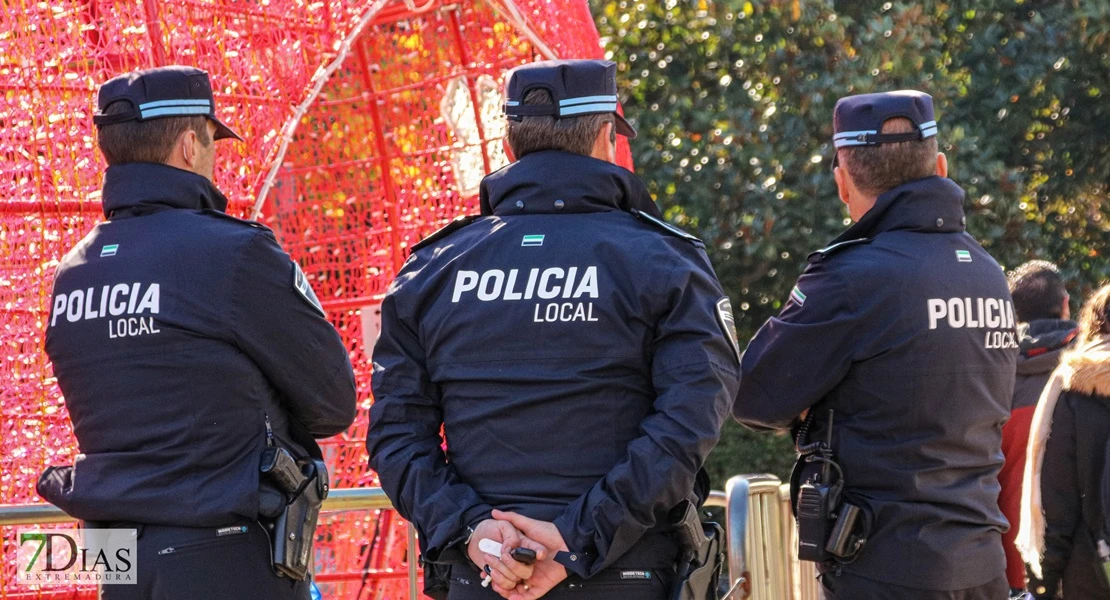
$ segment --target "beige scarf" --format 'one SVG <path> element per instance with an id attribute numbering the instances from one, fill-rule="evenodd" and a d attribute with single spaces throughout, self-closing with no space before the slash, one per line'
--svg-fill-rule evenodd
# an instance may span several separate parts
<path id="1" fill-rule="evenodd" d="M 1041 563 L 1044 551 L 1045 519 L 1042 506 L 1040 481 L 1046 444 L 1051 432 L 1052 417 L 1061 393 L 1065 391 L 1074 391 L 1087 394 L 1097 394 L 1110 397 L 1110 336 L 1103 335 L 1080 348 L 1073 349 L 1064 355 L 1059 366 L 1053 373 L 1040 398 L 1032 420 L 1022 488 L 1021 513 L 1019 529 L 1016 539 L 1016 545 L 1036 577 L 1042 578 Z"/>

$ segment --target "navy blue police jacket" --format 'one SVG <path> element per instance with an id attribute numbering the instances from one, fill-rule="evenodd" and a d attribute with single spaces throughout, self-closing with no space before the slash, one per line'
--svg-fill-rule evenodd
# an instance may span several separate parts
<path id="1" fill-rule="evenodd" d="M 68 409 L 81 453 L 72 467 L 53 467 L 39 480 L 39 495 L 79 519 L 188 526 L 216 526 L 258 516 L 260 456 L 267 443 L 267 419 L 275 441 L 299 457 L 317 449 L 312 439 L 342 432 L 354 419 L 356 404 L 354 378 L 346 347 L 324 314 L 298 266 L 281 249 L 269 228 L 223 214 L 228 201 L 205 177 L 165 165 L 133 163 L 108 167 L 101 196 L 107 221 L 99 224 L 57 265 L 45 346 Z"/>
<path id="2" fill-rule="evenodd" d="M 695 477 L 716 442 L 737 386 L 739 353 L 721 323 L 732 329 L 731 312 L 700 241 L 677 230 L 666 231 L 643 184 L 629 170 L 589 157 L 552 151 L 533 153 L 485 178 L 480 191 L 484 217 L 467 219 L 417 245 L 383 301 L 381 334 L 373 352 L 373 402 L 367 442 L 371 465 L 398 511 L 417 526 L 425 558 L 441 561 L 459 560 L 464 529 L 490 517 L 493 507 L 555 523 L 575 558 L 561 562 L 586 578 L 615 562 L 647 534 L 665 530 L 668 510 L 694 495 Z M 441 447 L 441 425 L 446 439 L 446 455 Z"/>
<path id="3" fill-rule="evenodd" d="M 834 410 L 833 449 L 844 472 L 847 501 L 863 508 L 870 523 L 870 535 L 857 560 L 840 566 L 844 571 L 882 582 L 920 589 L 955 590 L 986 584 L 1005 572 L 1001 533 L 1008 527 L 998 505 L 1002 426 L 1008 417 L 1014 382 L 1017 346 L 1013 307 L 1004 273 L 990 255 L 964 230 L 963 189 L 946 178 L 932 177 L 902 185 L 880 196 L 874 207 L 825 250 L 813 254 L 780 316 L 769 320 L 757 333 L 743 355 L 741 387 L 733 411 L 739 421 L 755 428 L 787 429 L 806 408 L 816 413 L 808 441 L 826 440 L 829 410 Z"/>

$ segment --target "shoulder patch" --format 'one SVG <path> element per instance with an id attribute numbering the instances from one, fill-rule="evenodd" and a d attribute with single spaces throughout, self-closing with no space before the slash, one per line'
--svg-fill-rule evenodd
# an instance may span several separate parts
<path id="1" fill-rule="evenodd" d="M 669 234 L 682 238 L 699 248 L 705 248 L 704 243 L 697 237 L 667 222 L 641 211 L 634 209 L 630 209 L 632 214 L 642 221 L 661 229 Z"/>
<path id="2" fill-rule="evenodd" d="M 326 313 L 323 309 L 321 304 L 300 266 L 296 261 L 292 261 L 294 266 L 293 275 L 293 288 L 301 298 L 304 301 L 317 311 L 319 315 L 326 318 Z"/>
<path id="3" fill-rule="evenodd" d="M 716 313 L 719 325 L 730 344 L 738 364 L 742 362 L 742 353 L 740 349 L 738 337 L 735 327 L 735 321 L 730 301 L 728 297 L 723 297 L 716 302 Z"/>
<path id="4" fill-rule="evenodd" d="M 809 263 L 814 263 L 837 252 L 853 246 L 867 244 L 871 242 L 871 238 L 860 238 L 858 239 L 848 240 L 833 244 L 820 250 L 815 251 L 808 255 L 807 259 Z"/>
<path id="5" fill-rule="evenodd" d="M 800 307 L 804 306 L 804 304 L 807 298 L 806 294 L 803 293 L 800 288 L 796 285 L 792 290 L 789 297 L 788 302 L 793 301 L 796 305 Z"/>
<path id="6" fill-rule="evenodd" d="M 443 239 L 458 230 L 468 225 L 481 218 L 481 215 L 464 215 L 456 218 L 446 225 L 423 239 L 412 247 L 413 252 L 437 242 Z"/>

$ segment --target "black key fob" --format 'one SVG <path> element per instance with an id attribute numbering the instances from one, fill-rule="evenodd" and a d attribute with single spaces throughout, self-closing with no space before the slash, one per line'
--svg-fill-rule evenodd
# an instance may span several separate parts
<path id="1" fill-rule="evenodd" d="M 516 561 L 525 565 L 531 565 L 535 563 L 537 556 L 535 551 L 527 548 L 518 547 L 510 551 L 510 556 Z"/>

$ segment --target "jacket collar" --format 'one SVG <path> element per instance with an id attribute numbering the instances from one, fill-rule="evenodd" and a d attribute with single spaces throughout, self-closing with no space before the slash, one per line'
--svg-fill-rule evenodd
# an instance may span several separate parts
<path id="1" fill-rule="evenodd" d="M 1061 357 L 1077 335 L 1077 325 L 1074 321 L 1055 319 L 1040 319 L 1018 324 L 1019 352 L 1016 368 L 1019 375 L 1034 375 L 1051 373 L 1060 362 Z"/>
<path id="2" fill-rule="evenodd" d="M 834 240 L 833 244 L 845 241 L 873 237 L 885 231 L 912 231 L 928 233 L 944 233 L 961 232 L 965 230 L 965 217 L 963 209 L 964 190 L 947 178 L 933 176 L 904 184 L 880 195 L 875 204 L 859 221 Z"/>
<path id="3" fill-rule="evenodd" d="M 226 211 L 228 200 L 207 178 L 197 174 L 163 164 L 137 162 L 110 166 L 106 171 L 102 192 L 102 206 L 106 218 L 119 217 L 124 213 L 140 213 L 167 208 Z"/>
<path id="4" fill-rule="evenodd" d="M 1064 347 L 1071 343 L 1077 333 L 1078 324 L 1073 320 L 1053 319 L 1038 319 L 1023 323 L 1019 323 L 1018 328 L 1019 346 L 1022 354 L 1031 356 Z"/>
<path id="5" fill-rule="evenodd" d="M 1063 389 L 1081 393 L 1102 396 L 1110 401 L 1110 333 L 1099 336 L 1080 347 L 1075 348 L 1067 353 L 1062 360 L 1064 377 Z"/>
<path id="6" fill-rule="evenodd" d="M 619 166 L 587 156 L 558 151 L 533 152 L 484 178 L 480 190 L 481 213 L 485 215 L 562 214 L 637 210 L 662 219 L 661 213 L 642 182 L 631 172 Z"/>

